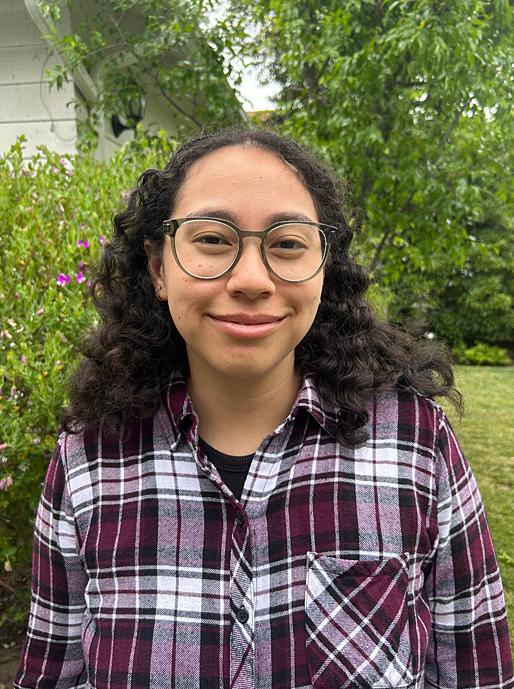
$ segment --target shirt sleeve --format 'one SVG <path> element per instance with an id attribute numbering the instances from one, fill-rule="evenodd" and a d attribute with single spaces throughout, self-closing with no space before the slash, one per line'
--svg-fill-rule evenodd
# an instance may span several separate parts
<path id="1" fill-rule="evenodd" d="M 64 433 L 57 444 L 48 468 L 37 512 L 33 548 L 31 606 L 27 633 L 14 683 L 15 688 L 38 688 L 51 689 L 80 688 L 88 686 L 81 642 L 81 631 L 85 602 L 86 576 L 78 554 L 78 546 L 70 497 L 62 454 Z"/>
<path id="2" fill-rule="evenodd" d="M 439 535 L 433 563 L 425 583 L 432 619 L 432 634 L 427 653 L 425 676 L 426 686 L 441 689 L 510 689 L 514 686 L 511 651 L 505 604 L 499 571 L 482 501 L 474 477 L 447 418 L 441 412 L 436 453 L 437 457 L 438 519 Z"/>

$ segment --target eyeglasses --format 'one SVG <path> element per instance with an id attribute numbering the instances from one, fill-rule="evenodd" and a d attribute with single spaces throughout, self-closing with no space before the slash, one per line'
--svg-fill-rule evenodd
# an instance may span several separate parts
<path id="1" fill-rule="evenodd" d="M 209 217 L 193 217 L 181 219 L 171 219 L 163 222 L 163 231 L 172 238 L 172 251 L 179 266 L 187 274 L 198 279 L 209 280 L 220 278 L 232 270 L 241 257 L 243 249 L 243 240 L 249 237 L 257 237 L 261 240 L 260 249 L 263 262 L 269 271 L 281 280 L 294 283 L 305 282 L 315 277 L 321 270 L 328 256 L 329 240 L 335 237 L 337 228 L 324 224 L 292 220 L 277 222 L 262 231 L 242 231 L 234 224 L 228 221 Z"/>

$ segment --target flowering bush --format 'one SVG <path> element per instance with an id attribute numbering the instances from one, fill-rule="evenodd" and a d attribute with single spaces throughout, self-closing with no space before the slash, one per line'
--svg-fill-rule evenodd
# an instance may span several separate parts
<path id="1" fill-rule="evenodd" d="M 30 161 L 23 160 L 23 136 L 0 161 L 0 533 L 0 584 L 13 592 L 15 609 L 0 613 L 0 624 L 14 613 L 23 619 L 27 610 L 25 598 L 35 513 L 46 468 L 57 439 L 59 410 L 66 402 L 63 384 L 78 361 L 78 346 L 85 332 L 94 327 L 96 313 L 90 301 L 88 289 L 91 266 L 100 256 L 102 244 L 110 233 L 111 217 L 126 200 L 128 191 L 144 168 L 162 164 L 170 155 L 170 143 L 163 134 L 151 140 L 139 133 L 136 141 L 121 149 L 109 163 L 102 163 L 87 153 L 63 157 L 42 147 Z"/>

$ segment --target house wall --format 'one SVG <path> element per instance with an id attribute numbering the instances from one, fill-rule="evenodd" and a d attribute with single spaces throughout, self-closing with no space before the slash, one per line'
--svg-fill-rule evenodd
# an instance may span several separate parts
<path id="1" fill-rule="evenodd" d="M 77 127 L 87 110 L 87 105 L 95 100 L 101 85 L 99 77 L 101 63 L 94 65 L 90 74 L 83 69 L 76 72 L 73 79 L 59 90 L 50 90 L 45 77 L 45 71 L 61 63 L 60 58 L 55 55 L 44 36 L 48 31 L 36 0 L 0 0 L 0 155 L 9 149 L 21 134 L 25 135 L 24 156 L 29 159 L 40 144 L 60 153 L 72 153 L 76 151 Z M 142 85 L 145 92 L 146 110 L 143 125 L 147 131 L 156 132 L 163 129 L 172 134 L 177 131 L 181 118 L 150 81 Z M 97 0 L 83 0 L 75 3 L 61 5 L 61 19 L 58 30 L 62 36 L 79 30 L 85 17 L 94 16 Z M 111 112 L 103 118 L 99 128 L 99 141 L 95 156 L 106 161 L 125 143 L 133 138 L 133 131 L 129 130 L 116 137 L 111 127 Z M 128 12 L 125 21 L 127 30 L 140 31 L 143 23 L 141 16 L 134 12 Z M 172 93 L 173 98 L 188 110 L 188 94 Z M 103 55 L 99 59 L 110 59 Z M 124 113 L 116 113 L 123 117 Z"/>
<path id="2" fill-rule="evenodd" d="M 23 155 L 27 158 L 34 153 L 38 144 L 44 144 L 49 148 L 63 153 L 75 151 L 76 127 L 75 109 L 72 103 L 75 95 L 73 83 L 65 84 L 62 90 L 50 90 L 44 77 L 44 71 L 56 65 L 57 59 L 49 49 L 46 41 L 30 16 L 23 0 L 0 0 L 0 154 L 8 150 L 21 133 L 27 137 Z"/>
<path id="3" fill-rule="evenodd" d="M 151 85 L 149 83 L 145 94 L 146 102 L 145 115 L 141 124 L 147 132 L 156 134 L 162 129 L 173 135 L 177 130 L 177 122 L 169 106 L 160 95 L 153 93 Z M 102 146 L 102 156 L 106 159 L 110 158 L 119 148 L 122 144 L 134 139 L 133 130 L 125 130 L 116 138 L 113 132 L 110 117 L 106 117 L 103 124 L 104 128 L 100 138 L 99 147 Z"/>

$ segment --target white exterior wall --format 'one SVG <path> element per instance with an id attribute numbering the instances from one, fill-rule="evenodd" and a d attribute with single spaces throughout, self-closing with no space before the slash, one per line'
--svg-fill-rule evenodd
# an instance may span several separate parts
<path id="1" fill-rule="evenodd" d="M 156 134 L 162 129 L 171 134 L 177 131 L 177 122 L 175 117 L 173 116 L 172 109 L 162 97 L 151 93 L 150 86 L 145 94 L 146 102 L 145 115 L 142 122 L 144 129 L 149 132 Z M 103 135 L 100 134 L 99 146 L 97 156 L 107 160 L 119 149 L 121 145 L 134 139 L 134 135 L 132 130 L 125 130 L 116 138 L 112 129 L 110 116 L 104 119 L 104 126 Z"/>
<path id="2" fill-rule="evenodd" d="M 37 145 L 44 144 L 50 149 L 63 153 L 75 151 L 76 133 L 75 107 L 72 102 L 75 95 L 73 83 L 64 84 L 63 89 L 50 91 L 44 76 L 44 71 L 56 64 L 57 59 L 51 52 L 41 33 L 30 16 L 23 0 L 0 0 L 0 154 L 7 151 L 21 133 L 27 137 L 24 153 L 29 158 L 35 151 Z"/>
<path id="3" fill-rule="evenodd" d="M 44 35 L 49 32 L 40 13 L 37 0 L 0 0 L 0 155 L 6 152 L 21 134 L 25 135 L 24 158 L 30 158 L 38 146 L 43 144 L 51 150 L 61 153 L 75 153 L 77 138 L 77 121 L 84 117 L 86 100 L 93 103 L 101 86 L 94 74 L 98 72 L 98 66 L 93 74 L 89 74 L 83 69 L 74 76 L 75 81 L 64 84 L 63 89 L 50 91 L 45 76 L 45 71 L 62 62 L 51 49 Z M 157 90 L 154 84 L 148 83 L 145 89 L 146 109 L 143 125 L 147 131 L 156 132 L 163 129 L 172 134 L 176 132 L 180 117 Z M 95 156 L 106 161 L 126 142 L 133 139 L 133 131 L 129 130 L 116 137 L 112 131 L 110 112 L 100 124 L 98 145 Z M 71 19 L 66 4 L 61 5 L 61 19 L 58 30 L 63 35 L 76 31 L 84 17 L 95 12 L 95 0 L 82 0 L 71 6 Z M 128 14 L 127 25 L 133 30 L 138 30 L 142 18 Z M 188 110 L 187 95 L 173 93 L 173 97 Z M 116 113 L 123 117 L 126 113 Z"/>
<path id="4" fill-rule="evenodd" d="M 144 128 L 153 133 L 157 133 L 160 129 L 164 129 L 170 133 L 176 132 L 178 123 L 176 112 L 168 102 L 160 95 L 153 93 L 149 87 L 146 99 L 146 109 L 143 121 Z M 183 102 L 183 98 L 177 94 L 173 94 L 174 99 L 183 106 L 187 112 L 188 106 Z"/>

